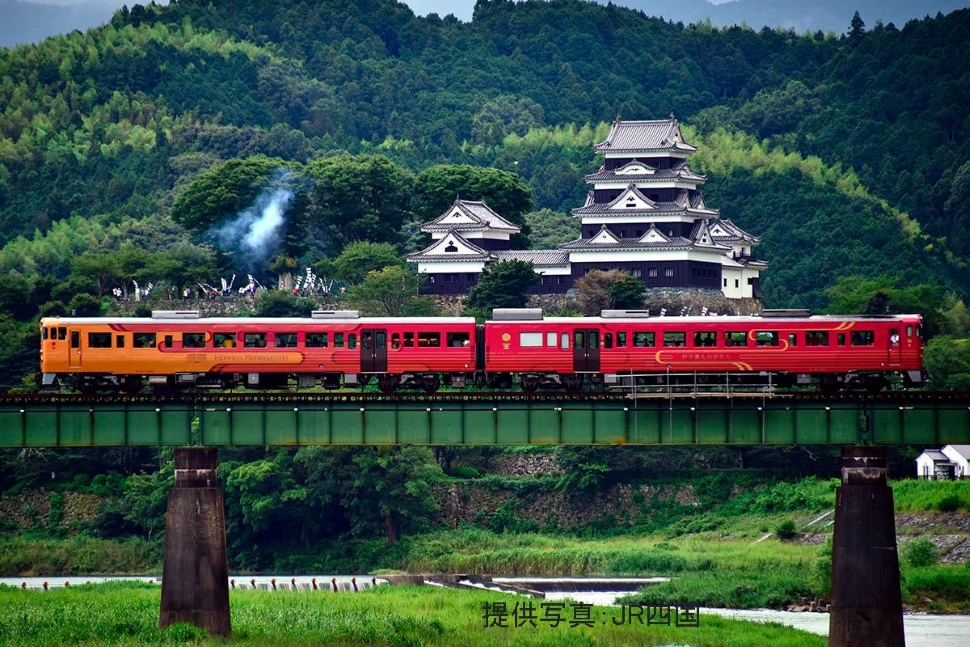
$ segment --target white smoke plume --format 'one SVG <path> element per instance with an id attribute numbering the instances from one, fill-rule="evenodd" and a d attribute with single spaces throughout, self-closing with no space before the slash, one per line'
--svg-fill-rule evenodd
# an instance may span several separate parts
<path id="1" fill-rule="evenodd" d="M 292 174 L 290 170 L 282 169 L 275 174 L 267 186 L 255 199 L 253 205 L 241 212 L 234 218 L 211 229 L 208 235 L 222 251 L 232 253 L 238 263 L 251 270 L 260 269 L 278 248 L 283 232 L 286 216 L 286 210 L 294 196 L 294 192 L 288 182 L 289 178 Z"/>

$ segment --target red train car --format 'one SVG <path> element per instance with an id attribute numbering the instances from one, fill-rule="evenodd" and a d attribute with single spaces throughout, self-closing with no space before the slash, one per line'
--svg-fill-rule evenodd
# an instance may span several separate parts
<path id="1" fill-rule="evenodd" d="M 41 369 L 45 386 L 67 381 L 80 390 L 113 389 L 137 391 L 146 382 L 159 388 L 184 386 L 230 388 L 240 384 L 258 388 L 281 388 L 295 380 L 298 386 L 311 387 L 318 383 L 332 389 L 377 379 L 380 389 L 390 391 L 404 385 L 436 391 L 443 376 L 448 385 L 462 386 L 475 371 L 475 322 L 473 318 L 359 318 L 354 311 L 318 312 L 311 318 L 199 318 L 198 312 L 158 312 L 151 318 L 46 318 L 41 321 Z"/>
<path id="2" fill-rule="evenodd" d="M 917 315 L 857 316 L 811 316 L 805 311 L 766 311 L 760 316 L 736 317 L 647 317 L 645 312 L 605 311 L 600 318 L 543 318 L 538 310 L 497 311 L 494 319 L 485 324 L 485 369 L 493 386 L 507 386 L 517 373 L 524 390 L 560 385 L 574 390 L 584 382 L 633 383 L 671 374 L 703 374 L 722 381 L 725 375 L 752 376 L 770 373 L 778 386 L 819 383 L 827 390 L 845 385 L 877 389 L 885 387 L 891 374 L 901 375 L 908 386 L 922 382 L 921 316 Z"/>

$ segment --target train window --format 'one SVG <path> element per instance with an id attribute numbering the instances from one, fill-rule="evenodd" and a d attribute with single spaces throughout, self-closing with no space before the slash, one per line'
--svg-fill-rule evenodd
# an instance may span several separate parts
<path id="1" fill-rule="evenodd" d="M 612 341 L 613 343 L 613 337 L 612 333 L 605 333 L 603 337 L 603 344 L 604 348 L 611 349 L 613 346 Z"/>
<path id="2" fill-rule="evenodd" d="M 123 335 L 116 335 L 116 347 L 119 348 L 124 348 L 125 346 L 125 336 Z"/>
<path id="3" fill-rule="evenodd" d="M 80 348 L 80 335 L 79 331 L 71 331 L 71 341 L 70 339 L 71 348 Z"/>
<path id="4" fill-rule="evenodd" d="M 361 341 L 363 348 L 368 350 L 373 348 L 373 343 L 372 334 L 369 332 L 363 332 L 361 336 Z"/>
<path id="5" fill-rule="evenodd" d="M 295 348 L 297 345 L 297 333 L 275 333 L 275 347 L 280 348 Z"/>
<path id="6" fill-rule="evenodd" d="M 414 338 L 414 332 L 405 332 L 403 337 L 404 341 L 404 347 L 415 347 Z"/>
<path id="7" fill-rule="evenodd" d="M 740 346 L 747 346 L 747 335 L 745 332 L 735 331 L 730 331 L 724 333 L 724 339 L 725 345 L 729 347 Z"/>
<path id="8" fill-rule="evenodd" d="M 553 332 L 547 332 L 546 337 L 546 346 L 553 348 L 557 346 L 557 333 Z"/>
<path id="9" fill-rule="evenodd" d="M 565 333 L 561 333 L 560 342 L 560 348 L 564 350 L 569 349 L 569 334 L 564 332 Z"/>
<path id="10" fill-rule="evenodd" d="M 419 332 L 417 336 L 417 345 L 420 347 L 436 347 L 440 346 L 440 334 L 435 332 Z"/>
<path id="11" fill-rule="evenodd" d="M 393 350 L 397 350 L 401 348 L 401 338 L 400 333 L 393 333 L 391 336 L 391 347 Z"/>
<path id="12" fill-rule="evenodd" d="M 357 345 L 357 335 L 354 333 L 348 333 L 348 349 L 356 349 Z"/>
<path id="13" fill-rule="evenodd" d="M 686 332 L 663 332 L 663 347 L 681 347 L 686 346 Z"/>
<path id="14" fill-rule="evenodd" d="M 788 340 L 789 346 L 793 347 L 797 346 L 797 335 L 794 333 L 789 333 L 788 336 Z"/>
<path id="15" fill-rule="evenodd" d="M 874 345 L 874 331 L 860 330 L 860 331 L 851 331 L 851 346 L 870 346 Z"/>
<path id="16" fill-rule="evenodd" d="M 48 338 L 48 330 L 47 328 L 43 328 L 41 329 L 42 333 L 42 340 L 47 340 Z"/>
<path id="17" fill-rule="evenodd" d="M 193 332 L 191 333 L 183 333 L 182 340 L 184 348 L 205 348 L 205 334 L 200 332 Z"/>
<path id="18" fill-rule="evenodd" d="M 213 334 L 214 346 L 217 348 L 232 348 L 236 347 L 236 337 L 234 333 L 220 333 L 218 332 Z"/>
<path id="19" fill-rule="evenodd" d="M 57 332 L 57 339 L 60 340 L 66 340 L 67 336 L 67 332 L 66 327 L 58 327 Z"/>
<path id="20" fill-rule="evenodd" d="M 599 347 L 599 335 L 596 331 L 592 331 L 588 333 L 587 340 L 587 349 L 595 349 Z"/>
<path id="21" fill-rule="evenodd" d="M 912 325 L 907 325 L 906 328 L 906 337 L 910 339 L 913 335 L 913 329 Z"/>
<path id="22" fill-rule="evenodd" d="M 172 348 L 173 342 L 173 336 L 171 335 L 166 335 L 164 338 L 163 343 L 163 347 L 168 348 Z"/>
<path id="23" fill-rule="evenodd" d="M 627 345 L 627 332 L 616 332 L 616 348 L 625 348 Z"/>
<path id="24" fill-rule="evenodd" d="M 805 333 L 806 341 L 806 345 L 811 346 L 829 346 L 829 333 L 826 331 L 808 331 Z"/>
<path id="25" fill-rule="evenodd" d="M 844 333 L 839 333 L 837 336 L 837 345 L 840 346 L 845 346 L 846 344 L 846 337 Z"/>
<path id="26" fill-rule="evenodd" d="M 519 347 L 542 347 L 543 337 L 541 332 L 520 332 Z"/>
<path id="27" fill-rule="evenodd" d="M 756 346 L 779 346 L 779 336 L 777 332 L 773 331 L 755 331 L 755 340 Z"/>
<path id="28" fill-rule="evenodd" d="M 133 347 L 138 348 L 154 348 L 156 344 L 156 333 L 133 333 Z"/>
<path id="29" fill-rule="evenodd" d="M 447 333 L 446 341 L 449 347 L 461 347 L 468 346 L 470 342 L 468 333 L 462 332 L 454 332 L 452 333 Z M 541 333 L 537 333 L 540 337 L 538 345 L 541 346 Z"/>
<path id="30" fill-rule="evenodd" d="M 305 338 L 307 347 L 320 348 L 328 347 L 328 333 L 306 333 Z"/>
<path id="31" fill-rule="evenodd" d="M 344 333 L 334 333 L 334 348 L 344 348 L 344 338 L 345 337 Z"/>
<path id="32" fill-rule="evenodd" d="M 244 347 L 249 348 L 264 348 L 266 345 L 266 333 L 244 333 Z"/>
<path id="33" fill-rule="evenodd" d="M 716 333 L 712 332 L 694 332 L 694 347 L 712 347 L 716 345 Z"/>
<path id="34" fill-rule="evenodd" d="M 88 347 L 93 348 L 111 348 L 111 333 L 89 333 Z"/>
<path id="35" fill-rule="evenodd" d="M 655 332 L 633 332 L 633 347 L 655 347 Z"/>

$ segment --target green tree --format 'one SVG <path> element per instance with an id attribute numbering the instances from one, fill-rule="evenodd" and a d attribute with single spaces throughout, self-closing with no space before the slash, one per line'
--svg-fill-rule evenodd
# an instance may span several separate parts
<path id="1" fill-rule="evenodd" d="M 530 98 L 511 95 L 501 95 L 486 102 L 472 120 L 471 134 L 474 142 L 490 146 L 494 146 L 502 142 L 506 135 L 513 133 L 523 137 L 530 129 L 544 125 L 544 112 L 542 107 Z"/>
<path id="2" fill-rule="evenodd" d="M 395 265 L 374 271 L 370 271 L 362 282 L 351 287 L 345 295 L 346 300 L 360 309 L 362 313 L 375 316 L 404 316 L 408 311 L 408 306 L 418 298 L 418 292 L 424 278 L 403 267 Z"/>
<path id="3" fill-rule="evenodd" d="M 466 307 L 486 316 L 493 308 L 520 308 L 525 306 L 528 300 L 527 291 L 539 278 L 532 263 L 515 260 L 510 260 L 487 265 L 478 282 L 469 292 Z"/>
<path id="4" fill-rule="evenodd" d="M 355 241 L 346 246 L 337 258 L 330 261 L 329 268 L 334 278 L 342 279 L 350 283 L 356 283 L 365 279 L 370 272 L 393 266 L 404 266 L 404 261 L 393 244 L 389 243 L 375 243 L 367 241 Z"/>
<path id="5" fill-rule="evenodd" d="M 431 451 L 427 447 L 405 446 L 400 448 L 390 447 L 363 448 L 355 454 L 351 462 L 343 464 L 341 476 L 346 484 L 340 498 L 342 506 L 350 513 L 352 534 L 359 536 L 374 535 L 380 528 L 389 546 L 395 544 L 402 533 L 426 529 L 437 509 L 430 485 L 443 474 Z"/>
<path id="6" fill-rule="evenodd" d="M 607 294 L 613 299 L 613 307 L 620 309 L 640 309 L 643 305 L 643 299 L 645 291 L 645 287 L 642 281 L 632 276 L 620 277 L 607 288 Z"/>
<path id="7" fill-rule="evenodd" d="M 255 301 L 255 315 L 262 317 L 309 317 L 317 305 L 313 300 L 295 296 L 283 290 L 271 290 L 261 294 Z"/>
<path id="8" fill-rule="evenodd" d="M 576 295 L 576 305 L 586 316 L 598 316 L 601 310 L 613 308 L 616 304 L 616 298 L 619 294 L 626 307 L 636 308 L 642 305 L 642 296 L 644 292 L 643 284 L 637 279 L 630 277 L 627 272 L 615 269 L 606 271 L 600 270 L 592 270 L 575 282 Z M 630 302 L 636 305 L 629 306 Z"/>
<path id="9" fill-rule="evenodd" d="M 356 156 L 341 154 L 309 162 L 306 173 L 314 182 L 311 226 L 319 228 L 331 254 L 340 254 L 346 245 L 355 241 L 364 241 L 394 243 L 398 241 L 401 228 L 411 213 L 412 174 L 385 156 L 372 154 Z"/>
<path id="10" fill-rule="evenodd" d="M 469 165 L 437 165 L 422 171 L 415 179 L 414 187 L 416 216 L 423 221 L 431 220 L 439 216 L 453 204 L 456 198 L 484 202 L 501 217 L 523 228 L 521 233 L 512 237 L 513 248 L 524 249 L 528 247 L 528 228 L 523 215 L 532 208 L 532 194 L 527 184 L 515 173 L 492 168 L 477 167 Z"/>
<path id="11" fill-rule="evenodd" d="M 214 226 L 236 215 L 252 205 L 259 193 L 266 187 L 277 170 L 286 166 L 281 159 L 262 156 L 255 156 L 242 159 L 232 159 L 199 175 L 178 195 L 171 209 L 171 218 L 189 230 L 200 234 L 208 231 Z"/>

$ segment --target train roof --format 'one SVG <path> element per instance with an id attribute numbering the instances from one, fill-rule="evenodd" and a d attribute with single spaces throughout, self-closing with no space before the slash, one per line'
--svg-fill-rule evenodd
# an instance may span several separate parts
<path id="1" fill-rule="evenodd" d="M 348 317 L 313 318 L 307 317 L 211 317 L 187 318 L 85 317 L 46 317 L 41 320 L 42 325 L 96 324 L 159 325 L 181 324 L 186 326 L 197 325 L 281 325 L 340 324 L 388 325 L 393 324 L 466 324 L 473 325 L 475 321 L 474 317 Z"/>
<path id="2" fill-rule="evenodd" d="M 601 317 L 544 317 L 540 319 L 492 319 L 487 323 L 532 323 L 563 324 L 574 323 L 579 319 L 589 323 L 620 323 L 627 324 L 636 323 L 665 324 L 669 325 L 680 324 L 694 325 L 699 324 L 709 324 L 713 325 L 730 323 L 743 324 L 756 324 L 769 326 L 775 323 L 816 323 L 867 322 L 902 322 L 922 318 L 919 314 L 899 314 L 897 315 L 823 315 L 772 317 L 763 317 L 754 315 L 736 316 L 676 316 L 654 317 L 625 317 L 621 316 Z"/>

